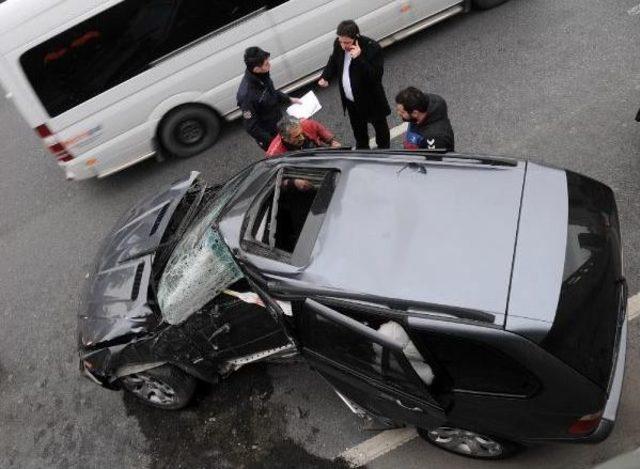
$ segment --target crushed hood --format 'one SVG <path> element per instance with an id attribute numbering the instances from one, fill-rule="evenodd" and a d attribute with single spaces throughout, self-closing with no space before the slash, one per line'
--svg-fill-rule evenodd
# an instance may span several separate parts
<path id="1" fill-rule="evenodd" d="M 198 179 L 198 172 L 192 172 L 190 176 L 176 182 L 167 190 L 138 203 L 120 218 L 114 229 L 104 240 L 98 255 L 94 272 L 88 283 L 83 304 L 78 318 L 78 330 L 80 347 L 91 347 L 97 344 L 144 333 L 156 327 L 160 320 L 150 306 L 147 293 L 151 277 L 154 255 L 151 251 L 159 246 L 175 211 L 182 199 Z"/>

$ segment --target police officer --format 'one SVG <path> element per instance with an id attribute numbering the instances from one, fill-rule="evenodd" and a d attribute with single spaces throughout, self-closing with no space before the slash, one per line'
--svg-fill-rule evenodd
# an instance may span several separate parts
<path id="1" fill-rule="evenodd" d="M 250 47 L 245 50 L 244 59 L 246 70 L 237 93 L 237 103 L 242 112 L 243 121 L 245 129 L 256 141 L 261 148 L 266 152 L 270 143 L 277 134 L 277 124 L 283 114 L 281 109 L 282 105 L 301 102 L 298 98 L 292 98 L 280 91 L 276 90 L 270 76 L 270 54 L 258 47 Z"/>
<path id="2" fill-rule="evenodd" d="M 395 99 L 397 115 L 410 124 L 404 137 L 404 149 L 424 149 L 454 151 L 454 133 L 449 119 L 446 101 L 440 95 L 425 93 L 415 87 L 408 87 L 398 93 Z"/>

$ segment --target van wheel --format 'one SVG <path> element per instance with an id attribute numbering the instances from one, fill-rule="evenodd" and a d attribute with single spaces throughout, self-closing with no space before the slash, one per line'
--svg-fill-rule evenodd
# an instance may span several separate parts
<path id="1" fill-rule="evenodd" d="M 175 410 L 180 409 L 186 406 L 194 395 L 196 384 L 195 378 L 185 373 L 181 370 L 171 365 L 165 365 L 145 371 L 125 376 L 120 379 L 123 388 L 146 404 L 151 406 L 168 410 Z"/>
<path id="2" fill-rule="evenodd" d="M 443 426 L 432 430 L 418 429 L 419 435 L 428 442 L 437 447 L 456 454 L 477 459 L 503 459 L 512 456 L 522 448 L 515 443 L 480 434 L 475 432 L 457 428 Z"/>
<path id="3" fill-rule="evenodd" d="M 161 124 L 158 133 L 160 143 L 167 152 L 174 156 L 182 158 L 190 157 L 200 153 L 211 147 L 217 141 L 221 126 L 220 120 L 214 111 L 204 106 L 198 105 L 187 105 L 176 109 L 167 115 Z"/>
<path id="4" fill-rule="evenodd" d="M 475 8 L 483 10 L 492 8 L 501 4 L 507 1 L 508 0 L 472 0 L 473 5 Z"/>

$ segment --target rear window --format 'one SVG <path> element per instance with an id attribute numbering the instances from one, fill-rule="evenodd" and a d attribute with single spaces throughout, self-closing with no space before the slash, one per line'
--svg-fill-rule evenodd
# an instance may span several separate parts
<path id="1" fill-rule="evenodd" d="M 54 117 L 108 90 L 145 71 L 166 55 L 219 30 L 242 18 L 263 8 L 271 8 L 280 2 L 261 0 L 218 0 L 214 2 L 205 0 L 126 0 L 81 23 L 33 48 L 21 56 L 20 61 L 27 77 L 49 115 Z"/>
<path id="2" fill-rule="evenodd" d="M 567 171 L 569 205 L 567 242 L 563 280 L 556 316 L 549 333 L 540 345 L 545 349 L 601 386 L 606 389 L 613 367 L 613 362 L 621 299 L 621 243 L 617 212 L 611 189 L 593 180 Z"/>

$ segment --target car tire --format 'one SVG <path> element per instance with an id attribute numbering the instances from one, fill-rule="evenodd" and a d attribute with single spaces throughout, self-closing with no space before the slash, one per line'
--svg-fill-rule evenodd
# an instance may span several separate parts
<path id="1" fill-rule="evenodd" d="M 472 1 L 474 8 L 484 10 L 492 8 L 506 2 L 508 0 L 472 0 Z"/>
<path id="2" fill-rule="evenodd" d="M 204 105 L 184 105 L 170 112 L 161 122 L 158 132 L 158 140 L 163 149 L 172 156 L 183 158 L 190 157 L 201 153 L 214 145 L 219 136 L 221 125 L 220 119 L 214 111 Z"/>
<path id="3" fill-rule="evenodd" d="M 446 451 L 463 456 L 475 459 L 493 460 L 502 459 L 512 456 L 522 449 L 520 445 L 509 441 L 458 428 L 446 426 L 442 426 L 435 429 L 428 430 L 419 428 L 418 432 L 420 436 L 431 444 Z"/>
<path id="4" fill-rule="evenodd" d="M 171 365 L 164 365 L 146 371 L 125 376 L 120 379 L 120 383 L 125 390 L 148 405 L 167 410 L 177 410 L 183 408 L 189 403 L 195 392 L 196 384 L 196 378 Z"/>

